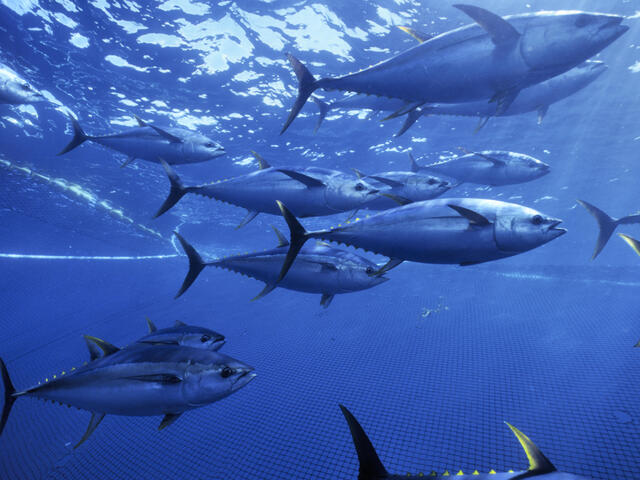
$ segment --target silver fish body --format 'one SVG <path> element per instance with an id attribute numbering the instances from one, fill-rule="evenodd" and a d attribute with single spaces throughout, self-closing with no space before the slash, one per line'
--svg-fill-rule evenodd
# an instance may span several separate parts
<path id="1" fill-rule="evenodd" d="M 217 352 L 181 346 L 134 344 L 113 354 L 96 360 L 84 366 L 16 394 L 29 396 L 57 402 L 93 412 L 132 416 L 142 416 L 176 414 L 220 400 L 247 384 L 253 377 L 252 368 L 232 358 Z M 222 373 L 224 368 L 230 368 L 233 372 L 226 376 Z"/>
<path id="2" fill-rule="evenodd" d="M 457 180 L 463 183 L 471 183 L 495 186 L 501 186 L 528 182 L 542 177 L 550 172 L 549 165 L 531 156 L 515 152 L 505 151 L 483 151 L 468 153 L 459 157 L 432 164 L 419 168 L 420 171 L 443 175 Z"/>

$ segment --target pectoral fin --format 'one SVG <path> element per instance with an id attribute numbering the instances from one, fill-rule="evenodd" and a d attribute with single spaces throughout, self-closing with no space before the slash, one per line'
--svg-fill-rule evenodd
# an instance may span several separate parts
<path id="1" fill-rule="evenodd" d="M 181 415 L 181 413 L 175 414 L 173 414 L 169 413 L 164 416 L 158 428 L 159 432 L 160 431 L 169 426 Z"/>
<path id="2" fill-rule="evenodd" d="M 163 385 L 170 385 L 179 383 L 183 380 L 181 378 L 175 375 L 171 374 L 151 374 L 149 375 L 140 375 L 127 377 L 128 379 L 143 382 L 159 383 Z"/>
<path id="3" fill-rule="evenodd" d="M 470 152 L 470 153 L 490 162 L 495 166 L 498 167 L 502 167 L 506 166 L 506 162 L 502 160 L 477 152 Z"/>
<path id="4" fill-rule="evenodd" d="M 391 258 L 388 262 L 375 272 L 368 275 L 374 277 L 378 277 L 382 275 L 401 264 L 405 260 L 396 258 Z"/>
<path id="5" fill-rule="evenodd" d="M 322 272 L 323 271 L 330 271 L 334 272 L 339 270 L 338 269 L 337 266 L 331 263 L 327 262 L 323 262 L 321 263 L 320 263 Z"/>
<path id="6" fill-rule="evenodd" d="M 248 211 L 246 215 L 242 221 L 235 228 L 236 230 L 241 228 L 251 222 L 259 213 L 260 212 L 254 211 Z"/>
<path id="7" fill-rule="evenodd" d="M 487 218 L 480 214 L 472 210 L 457 205 L 449 204 L 448 203 L 448 207 L 454 210 L 469 221 L 471 225 L 484 226 L 490 225 L 491 223 Z"/>
<path id="8" fill-rule="evenodd" d="M 162 129 L 153 125 L 147 124 L 147 126 L 148 126 L 158 133 L 158 134 L 172 143 L 183 143 L 182 139 L 176 136 L 171 134 L 165 130 Z"/>
<path id="9" fill-rule="evenodd" d="M 99 348 L 102 350 L 105 357 L 121 350 L 117 347 L 99 338 L 87 335 L 83 335 L 87 343 L 91 342 L 95 344 Z"/>
<path id="10" fill-rule="evenodd" d="M 256 152 L 252 150 L 251 152 L 254 157 L 258 162 L 260 170 L 271 168 L 271 165 L 260 155 Z"/>
<path id="11" fill-rule="evenodd" d="M 276 170 L 288 176 L 293 179 L 302 183 L 309 188 L 325 187 L 325 183 L 317 179 L 312 177 L 292 170 L 282 169 L 278 169 Z"/>
<path id="12" fill-rule="evenodd" d="M 80 440 L 73 448 L 75 449 L 79 447 L 83 443 L 84 443 L 95 430 L 105 416 L 105 413 L 92 413 L 92 415 L 88 426 L 84 434 Z"/>
<path id="13" fill-rule="evenodd" d="M 400 182 L 380 176 L 370 176 L 370 178 L 372 178 L 376 180 L 381 183 L 382 183 L 391 187 L 395 187 L 397 188 L 404 187 L 404 183 Z"/>
<path id="14" fill-rule="evenodd" d="M 521 35 L 508 21 L 497 15 L 489 11 L 473 5 L 455 4 L 454 7 L 462 11 L 470 17 L 489 34 L 494 45 L 499 46 L 510 46 L 515 45 Z"/>
<path id="15" fill-rule="evenodd" d="M 322 308 L 328 308 L 334 297 L 334 294 L 323 294 L 321 298 L 320 305 L 324 307 Z"/>
<path id="16" fill-rule="evenodd" d="M 155 332 L 157 329 L 153 322 L 151 321 L 149 317 L 146 317 L 146 320 L 148 328 L 148 332 L 151 333 Z"/>
<path id="17" fill-rule="evenodd" d="M 396 202 L 400 205 L 406 205 L 412 203 L 414 203 L 409 199 L 401 196 L 385 193 L 381 194 L 381 195 L 390 199 Z"/>
<path id="18" fill-rule="evenodd" d="M 257 295 L 253 298 L 252 297 L 251 301 L 255 301 L 260 299 L 262 298 L 275 289 L 277 285 L 275 284 L 271 284 L 267 283 L 262 291 Z"/>

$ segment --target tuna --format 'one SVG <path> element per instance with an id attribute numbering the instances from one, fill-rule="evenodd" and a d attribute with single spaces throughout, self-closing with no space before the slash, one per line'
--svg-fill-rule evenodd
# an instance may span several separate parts
<path id="1" fill-rule="evenodd" d="M 4 390 L 4 403 L 0 425 L 0 434 L 7 421 L 12 407 L 16 399 L 28 396 L 72 406 L 93 412 L 88 428 L 76 448 L 87 439 L 107 414 L 131 416 L 147 416 L 164 415 L 159 430 L 170 425 L 185 411 L 204 406 L 226 397 L 248 384 L 255 376 L 253 368 L 228 356 L 213 351 L 176 345 L 154 345 L 137 343 L 123 349 L 105 353 L 103 357 L 46 379 L 37 385 L 18 391 L 13 386 L 4 362 L 0 358 L 0 369 Z"/>
<path id="2" fill-rule="evenodd" d="M 230 256 L 213 261 L 205 262 L 197 251 L 179 234 L 175 233 L 189 259 L 189 271 L 176 297 L 180 296 L 190 287 L 204 267 L 211 266 L 235 272 L 265 282 L 265 287 L 253 300 L 263 297 L 278 287 L 296 291 L 321 294 L 321 305 L 326 309 L 336 294 L 344 294 L 371 288 L 384 282 L 389 279 L 374 274 L 380 269 L 378 265 L 356 254 L 321 243 L 311 246 L 305 246 L 300 251 L 297 262 L 285 279 L 278 283 L 277 281 L 282 265 L 286 258 L 289 244 L 279 231 L 274 228 L 280 242 L 276 248 L 261 252 Z"/>
<path id="3" fill-rule="evenodd" d="M 148 334 L 137 340 L 137 343 L 156 345 L 179 345 L 215 351 L 219 350 L 225 343 L 225 338 L 223 335 L 204 327 L 188 325 L 180 321 L 176 321 L 174 327 L 170 327 L 158 330 L 151 320 L 147 317 Z M 97 337 L 85 335 L 85 339 L 90 353 L 90 359 L 94 360 L 106 354 L 113 353 L 121 349 Z"/>
<path id="4" fill-rule="evenodd" d="M 380 188 L 381 195 L 365 204 L 363 208 L 370 210 L 384 210 L 396 207 L 400 204 L 406 204 L 414 202 L 433 199 L 442 195 L 455 185 L 441 177 L 424 173 L 419 173 L 415 171 L 391 171 L 377 173 L 366 176 L 358 171 L 360 178 L 365 178 L 372 182 L 374 186 Z M 414 168 L 415 162 L 411 154 L 409 153 L 412 168 Z"/>
<path id="5" fill-rule="evenodd" d="M 640 213 L 637 213 L 620 218 L 613 218 L 597 207 L 583 200 L 578 200 L 578 203 L 581 205 L 594 217 L 598 224 L 599 231 L 592 259 L 593 261 L 599 255 L 618 225 L 636 224 L 640 224 Z"/>
<path id="6" fill-rule="evenodd" d="M 517 480 L 535 477 L 536 480 L 588 480 L 587 477 L 557 471 L 557 469 L 528 437 L 514 426 L 505 422 L 520 443 L 529 461 L 528 470 L 504 472 L 491 471 L 486 473 L 481 473 L 476 470 L 471 473 L 465 473 L 460 470 L 456 474 L 446 471 L 441 474 L 434 471 L 430 473 L 406 474 L 390 474 L 383 465 L 372 443 L 361 425 L 346 407 L 340 405 L 341 410 L 347 422 L 358 458 L 359 464 L 358 480 L 393 480 L 426 478 L 440 480 L 447 480 L 453 477 L 462 480 Z"/>
<path id="7" fill-rule="evenodd" d="M 291 234 L 290 246 L 279 279 L 284 279 L 300 248 L 311 238 L 318 238 L 351 246 L 389 257 L 391 261 L 376 273 L 386 272 L 406 260 L 423 263 L 473 265 L 516 255 L 538 247 L 566 233 L 565 229 L 557 228 L 561 221 L 524 206 L 495 200 L 467 198 L 444 198 L 413 203 L 384 211 L 360 220 L 330 229 L 307 232 L 284 204 L 278 202 Z"/>
<path id="8" fill-rule="evenodd" d="M 12 71 L 5 67 L 0 66 L 0 104 L 9 104 L 14 105 L 38 103 L 47 101 L 44 96 L 16 74 Z"/>
<path id="9" fill-rule="evenodd" d="M 158 163 L 162 160 L 170 164 L 187 164 L 207 161 L 225 154 L 224 148 L 218 143 L 205 136 L 193 131 L 181 128 L 161 128 L 144 121 L 136 117 L 139 126 L 119 133 L 101 136 L 88 136 L 84 131 L 77 120 L 70 116 L 74 134 L 73 139 L 58 155 L 66 154 L 88 140 L 127 155 L 128 159 L 122 164 L 122 168 L 137 159 Z"/>
<path id="10" fill-rule="evenodd" d="M 165 162 L 161 162 L 170 180 L 171 188 L 169 195 L 154 217 L 158 217 L 174 206 L 185 194 L 192 193 L 246 208 L 248 213 L 237 229 L 252 221 L 260 212 L 276 215 L 280 213 L 275 201 L 283 199 L 299 217 L 325 216 L 356 209 L 371 199 L 379 191 L 365 181 L 341 172 L 317 167 L 273 167 L 253 151 L 259 162 L 260 170 L 233 178 L 209 184 L 197 186 L 185 186 L 177 175 Z"/>
<path id="11" fill-rule="evenodd" d="M 481 8 L 469 5 L 454 5 L 473 19 L 475 23 L 446 32 L 425 41 L 383 62 L 355 73 L 332 78 L 316 79 L 302 63 L 292 55 L 287 55 L 299 83 L 297 98 L 281 132 L 285 132 L 312 93 L 318 89 L 346 91 L 401 99 L 407 103 L 406 112 L 427 103 L 458 103 L 489 99 L 497 104 L 496 115 L 500 115 L 508 109 L 521 90 L 566 72 L 598 53 L 628 30 L 621 16 L 573 11 L 539 12 L 501 17 Z"/>
<path id="12" fill-rule="evenodd" d="M 586 87 L 608 69 L 604 63 L 597 61 L 587 61 L 567 72 L 540 83 L 524 89 L 520 93 L 506 110 L 498 114 L 496 104 L 481 100 L 472 102 L 445 104 L 427 104 L 409 112 L 401 129 L 396 135 L 401 135 L 417 121 L 421 116 L 438 115 L 450 115 L 480 117 L 476 131 L 480 130 L 492 116 L 510 116 L 537 111 L 538 124 L 541 124 L 549 108 L 553 104 L 570 96 Z"/>
<path id="13" fill-rule="evenodd" d="M 420 167 L 416 165 L 413 168 L 418 170 L 446 176 L 457 180 L 462 183 L 471 183 L 494 186 L 502 186 L 528 182 L 539 178 L 549 173 L 551 169 L 549 165 L 531 156 L 519 153 L 507 151 L 492 151 L 470 152 L 465 150 L 466 154 L 462 156 Z"/>

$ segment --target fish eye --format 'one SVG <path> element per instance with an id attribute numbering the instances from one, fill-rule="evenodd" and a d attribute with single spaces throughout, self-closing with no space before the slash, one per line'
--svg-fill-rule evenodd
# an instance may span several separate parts
<path id="1" fill-rule="evenodd" d="M 355 190 L 357 191 L 361 191 L 365 189 L 364 185 L 360 183 L 358 183 L 357 185 L 356 183 Z"/>
<path id="2" fill-rule="evenodd" d="M 374 269 L 372 267 L 368 267 L 366 268 L 366 272 L 368 275 L 372 275 L 374 273 Z"/>
<path id="3" fill-rule="evenodd" d="M 234 372 L 233 369 L 227 366 L 226 366 L 222 369 L 221 374 L 222 378 L 227 378 L 231 376 Z"/>
<path id="4" fill-rule="evenodd" d="M 214 148 L 215 146 L 216 145 L 212 142 L 209 142 L 205 144 L 205 147 L 210 148 Z"/>
<path id="5" fill-rule="evenodd" d="M 428 182 L 426 182 L 430 185 L 432 185 L 436 183 L 437 181 L 433 178 L 429 178 Z"/>
<path id="6" fill-rule="evenodd" d="M 203 344 L 204 343 L 210 340 L 211 337 L 208 335 L 205 334 L 201 336 L 200 340 Z"/>
<path id="7" fill-rule="evenodd" d="M 21 88 L 26 91 L 30 91 L 31 89 L 31 87 L 27 84 L 23 84 L 22 83 Z"/>
<path id="8" fill-rule="evenodd" d="M 594 18 L 588 15 L 579 15 L 575 21 L 575 26 L 578 27 L 583 27 L 587 25 L 592 22 L 593 19 Z"/>
<path id="9" fill-rule="evenodd" d="M 534 225 L 538 225 L 542 224 L 544 220 L 542 216 L 540 215 L 534 215 L 531 220 Z"/>

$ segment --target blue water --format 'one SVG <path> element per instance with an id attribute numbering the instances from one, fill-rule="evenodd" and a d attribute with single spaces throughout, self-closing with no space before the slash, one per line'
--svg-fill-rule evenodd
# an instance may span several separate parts
<path id="1" fill-rule="evenodd" d="M 348 406 L 364 427 L 390 472 L 527 469 L 527 459 L 503 422 L 508 421 L 525 432 L 560 470 L 602 479 L 640 479 L 640 351 L 631 348 L 640 338 L 640 259 L 615 235 L 595 262 L 590 261 L 597 231 L 593 218 L 574 201 L 583 198 L 616 217 L 638 210 L 640 118 L 640 2 L 633 0 L 593 0 L 477 1 L 480 6 L 504 15 L 546 9 L 580 9 L 625 15 L 631 30 L 596 57 L 610 67 L 594 84 L 551 107 L 540 127 L 534 114 L 492 119 L 474 136 L 475 119 L 439 116 L 423 118 L 402 138 L 392 137 L 403 121 L 365 120 L 354 114 L 331 114 L 315 136 L 316 107 L 309 103 L 284 136 L 278 136 L 297 86 L 282 52 L 295 51 L 317 73 L 341 74 L 370 65 L 414 45 L 395 25 L 408 24 L 437 34 L 469 22 L 462 13 L 441 2 L 388 0 L 372 2 L 252 1 L 229 2 L 96 0 L 90 1 L 0 0 L 0 61 L 46 93 L 53 106 L 0 107 L 0 354 L 18 388 L 87 360 L 84 333 L 124 346 L 146 333 L 145 316 L 164 327 L 178 319 L 222 332 L 228 339 L 223 351 L 254 366 L 259 376 L 244 389 L 215 404 L 186 413 L 168 429 L 158 432 L 159 417 L 107 417 L 87 442 L 74 451 L 90 414 L 28 398 L 16 402 L 0 442 L 0 478 L 177 478 L 244 479 L 357 478 L 357 458 L 338 403 Z M 194 128 L 225 145 L 227 155 L 206 163 L 176 167 L 188 185 L 241 175 L 257 169 L 251 149 L 275 165 L 311 165 L 370 173 L 406 169 L 408 149 L 424 164 L 459 150 L 509 150 L 534 156 L 552 165 L 552 173 L 531 183 L 504 187 L 461 186 L 454 195 L 501 199 L 527 205 L 563 220 L 570 233 L 540 248 L 512 258 L 473 267 L 404 264 L 389 273 L 390 281 L 370 290 L 336 297 L 329 309 L 321 309 L 319 296 L 278 289 L 256 303 L 248 301 L 264 287 L 262 283 L 223 270 L 207 269 L 183 297 L 173 300 L 188 264 L 170 238 L 176 228 L 210 257 L 267 248 L 277 244 L 269 225 L 287 228 L 280 217 L 262 215 L 241 230 L 233 230 L 246 212 L 236 207 L 189 195 L 159 220 L 150 219 L 169 191 L 166 177 L 159 165 L 141 161 L 120 169 L 124 156 L 89 142 L 63 157 L 56 156 L 72 135 L 63 109 L 76 113 L 87 133 L 104 133 L 134 125 L 133 113 L 161 124 Z M 308 228 L 334 225 L 347 215 L 304 220 Z M 640 238 L 640 227 L 629 224 L 618 230 Z"/>

